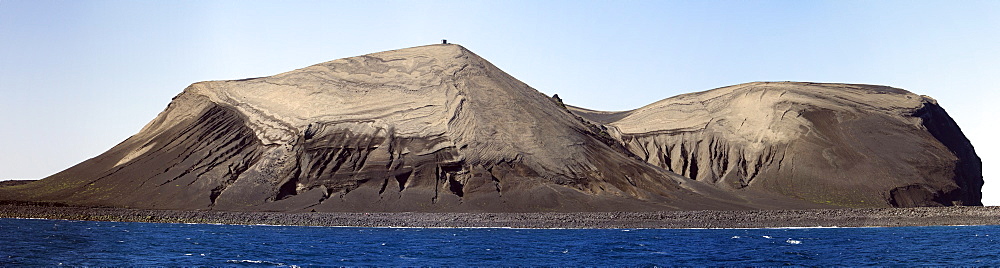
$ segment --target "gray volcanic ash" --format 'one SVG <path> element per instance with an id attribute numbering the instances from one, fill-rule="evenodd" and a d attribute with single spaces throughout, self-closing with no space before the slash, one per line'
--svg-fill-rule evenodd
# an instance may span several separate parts
<path id="1" fill-rule="evenodd" d="M 0 199 L 67 203 L 72 205 L 191 210 L 278 211 L 612 211 L 917 206 L 946 205 L 979 205 L 982 181 L 978 157 L 957 126 L 933 100 L 894 88 L 858 85 L 795 83 L 752 83 L 670 98 L 633 111 L 601 112 L 566 106 L 524 84 L 463 47 L 449 44 L 417 47 L 336 60 L 268 77 L 195 83 L 176 96 L 167 109 L 135 135 L 101 155 L 37 182 L 0 188 Z"/>

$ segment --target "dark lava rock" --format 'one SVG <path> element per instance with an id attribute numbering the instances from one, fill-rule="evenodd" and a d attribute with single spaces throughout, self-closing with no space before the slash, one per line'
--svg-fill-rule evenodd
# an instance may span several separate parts
<path id="1" fill-rule="evenodd" d="M 4 181 L 0 181 L 0 187 L 13 186 L 21 185 L 30 183 L 35 181 L 37 180 L 8 180 Z"/>

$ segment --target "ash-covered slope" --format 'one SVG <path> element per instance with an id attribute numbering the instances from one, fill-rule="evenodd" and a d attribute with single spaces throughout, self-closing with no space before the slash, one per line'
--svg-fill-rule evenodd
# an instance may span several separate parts
<path id="1" fill-rule="evenodd" d="M 340 59 L 268 77 L 195 83 L 176 96 L 164 111 L 138 133 L 103 154 L 37 182 L 0 188 L 0 200 L 59 202 L 73 205 L 192 210 L 299 211 L 606 211 L 811 208 L 849 206 L 979 205 L 982 181 L 979 158 L 956 125 L 933 100 L 889 87 L 800 83 L 753 83 L 674 97 L 628 112 L 602 112 L 564 106 L 560 100 L 545 96 L 459 45 L 431 45 Z"/>
<path id="2" fill-rule="evenodd" d="M 933 99 L 890 87 L 865 85 L 771 82 L 743 84 L 669 98 L 632 111 L 604 112 L 573 108 L 574 112 L 595 122 L 606 124 L 614 135 L 626 145 L 628 149 L 648 162 L 689 178 L 715 185 L 721 189 L 740 192 L 762 192 L 792 197 L 819 203 L 853 207 L 968 205 L 981 205 L 981 163 L 972 146 L 954 122 Z"/>
<path id="3" fill-rule="evenodd" d="M 431 45 L 336 60 L 269 77 L 231 81 L 194 83 L 172 101 L 166 110 L 134 136 L 101 155 L 38 182 L 9 190 L 14 199 L 63 202 L 72 204 L 167 209 L 314 211 L 577 211 L 602 210 L 721 209 L 785 206 L 770 204 L 755 204 L 754 197 L 737 197 L 648 164 L 626 153 L 623 147 L 567 111 L 561 105 L 505 73 L 463 47 L 455 45 Z M 812 206 L 784 200 L 792 206 Z"/>

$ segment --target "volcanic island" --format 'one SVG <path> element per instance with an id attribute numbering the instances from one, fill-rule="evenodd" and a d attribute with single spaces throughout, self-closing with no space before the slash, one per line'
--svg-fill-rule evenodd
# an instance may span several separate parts
<path id="1" fill-rule="evenodd" d="M 523 83 L 459 44 L 438 44 L 395 50 L 330 61 L 267 77 L 193 83 L 173 99 L 167 108 L 137 133 L 106 152 L 37 182 L 0 182 L 0 217 L 166 222 L 350 226 L 589 228 L 756 227 L 803 226 L 870 226 L 998 224 L 1000 209 L 982 206 L 981 160 L 956 123 L 934 99 L 889 86 L 796 82 L 753 82 L 671 97 L 634 110 L 607 112 L 568 105 L 557 96 L 548 96 Z"/>

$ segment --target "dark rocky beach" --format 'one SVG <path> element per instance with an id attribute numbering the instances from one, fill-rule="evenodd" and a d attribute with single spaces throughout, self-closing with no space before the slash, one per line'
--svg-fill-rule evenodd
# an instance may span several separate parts
<path id="1" fill-rule="evenodd" d="M 295 213 L 273 212 L 187 211 L 75 207 L 36 203 L 0 204 L 0 218 L 34 218 L 76 220 L 177 223 L 293 225 L 298 226 L 413 227 L 481 227 L 504 228 L 765 228 L 788 227 L 871 227 L 957 225 L 1000 225 L 1000 207 L 945 207 L 789 210 L 685 211 L 637 212 L 523 213 Z"/>

